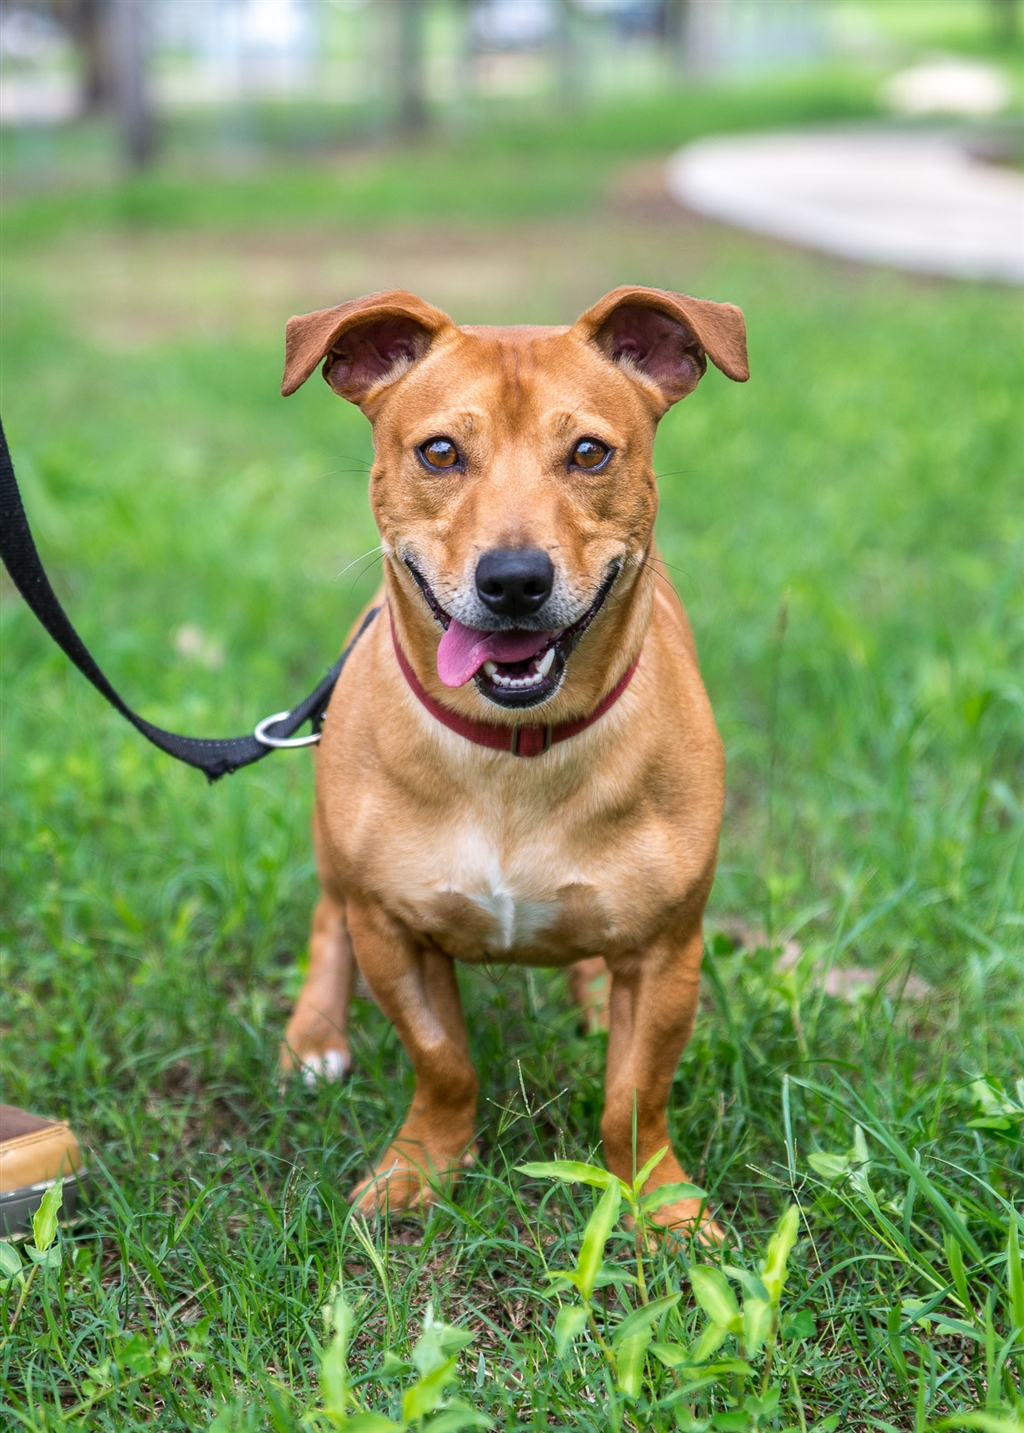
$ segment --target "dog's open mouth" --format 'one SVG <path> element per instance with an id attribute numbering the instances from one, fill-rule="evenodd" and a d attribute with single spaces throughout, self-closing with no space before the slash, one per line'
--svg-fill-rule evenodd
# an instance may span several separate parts
<path id="1" fill-rule="evenodd" d="M 443 610 L 427 583 L 411 562 L 406 562 L 433 613 L 444 629 L 437 655 L 437 672 L 444 685 L 457 689 L 473 679 L 482 695 L 499 706 L 511 708 L 533 707 L 550 698 L 561 685 L 570 653 L 603 605 L 620 570 L 619 562 L 612 565 L 592 604 L 574 624 L 556 631 L 516 628 L 489 631 L 466 626 Z"/>

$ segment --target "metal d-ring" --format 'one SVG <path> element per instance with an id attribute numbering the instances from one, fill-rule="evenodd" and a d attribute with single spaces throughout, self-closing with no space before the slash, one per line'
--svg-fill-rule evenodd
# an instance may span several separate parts
<path id="1" fill-rule="evenodd" d="M 267 735 L 265 729 L 269 726 L 289 716 L 291 711 L 286 710 L 267 717 L 260 721 L 255 728 L 253 733 L 256 740 L 266 747 L 277 749 L 306 747 L 320 742 L 320 731 L 305 737 L 277 738 Z"/>

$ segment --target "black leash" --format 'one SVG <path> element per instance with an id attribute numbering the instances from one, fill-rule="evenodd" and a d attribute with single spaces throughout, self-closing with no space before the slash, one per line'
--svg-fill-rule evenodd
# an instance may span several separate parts
<path id="1" fill-rule="evenodd" d="M 309 744 L 317 739 L 329 698 L 351 652 L 380 609 L 372 609 L 341 656 L 313 691 L 291 711 L 262 720 L 252 735 L 223 739 L 188 738 L 162 729 L 136 714 L 121 698 L 99 668 L 63 610 L 45 573 L 27 520 L 3 428 L 0 421 L 0 556 L 19 592 L 48 633 L 95 688 L 155 746 L 180 761 L 202 770 L 211 782 L 259 760 L 280 746 Z M 286 740 L 309 720 L 314 736 L 293 742 Z"/>

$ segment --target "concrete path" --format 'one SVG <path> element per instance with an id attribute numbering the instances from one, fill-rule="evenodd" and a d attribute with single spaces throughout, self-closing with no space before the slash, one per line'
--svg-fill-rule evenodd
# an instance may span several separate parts
<path id="1" fill-rule="evenodd" d="M 947 136 L 882 130 L 777 133 L 707 139 L 678 150 L 668 161 L 666 179 L 669 191 L 680 204 L 728 223 L 851 259 L 930 274 L 1024 284 L 1024 174 L 975 160 Z"/>

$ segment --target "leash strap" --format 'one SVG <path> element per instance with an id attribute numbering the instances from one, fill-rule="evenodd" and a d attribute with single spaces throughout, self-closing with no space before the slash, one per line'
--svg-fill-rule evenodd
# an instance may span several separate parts
<path id="1" fill-rule="evenodd" d="M 24 509 L 4 431 L 0 421 L 0 556 L 19 592 L 47 632 L 94 687 L 152 744 L 176 759 L 203 771 L 211 782 L 265 757 L 275 748 L 251 735 L 222 739 L 193 738 L 166 731 L 142 718 L 126 704 L 104 675 L 75 630 L 55 594 L 40 560 Z M 260 725 L 270 739 L 288 738 L 309 720 L 315 733 L 319 730 L 331 693 L 352 650 L 380 609 L 372 608 L 341 656 L 313 691 L 284 717 Z"/>

